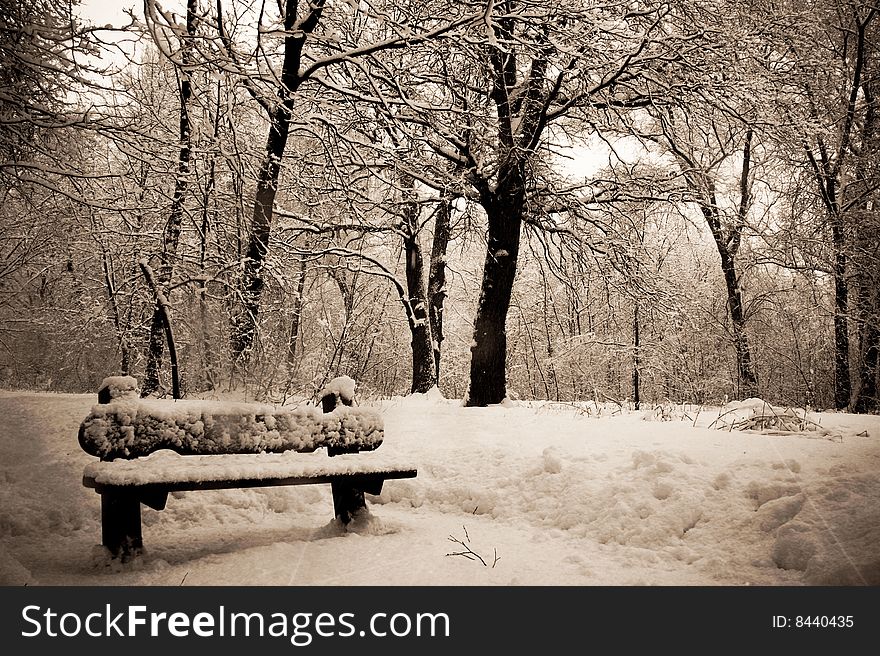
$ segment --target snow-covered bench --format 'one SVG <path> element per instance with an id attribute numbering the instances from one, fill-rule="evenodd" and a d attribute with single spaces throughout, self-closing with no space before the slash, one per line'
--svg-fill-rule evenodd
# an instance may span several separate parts
<path id="1" fill-rule="evenodd" d="M 102 495 L 102 543 L 113 555 L 127 559 L 143 549 L 140 503 L 156 510 L 164 510 L 169 492 L 330 483 L 336 518 L 344 524 L 365 507 L 364 493 L 379 494 L 385 480 L 416 477 L 417 469 L 370 452 L 378 448 L 384 437 L 382 417 L 377 412 L 352 406 L 353 381 L 345 377 L 333 380 L 322 393 L 322 407 L 278 408 L 263 404 L 176 400 L 139 399 L 136 379 L 129 377 L 110 377 L 103 381 L 96 404 L 80 426 L 79 441 L 84 451 L 101 459 L 86 466 L 82 483 Z"/>

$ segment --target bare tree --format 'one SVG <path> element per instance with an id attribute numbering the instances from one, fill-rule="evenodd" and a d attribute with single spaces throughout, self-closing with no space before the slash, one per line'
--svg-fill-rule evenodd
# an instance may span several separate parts
<path id="1" fill-rule="evenodd" d="M 185 34 L 180 37 L 179 60 L 175 57 L 170 58 L 176 66 L 179 83 L 179 150 L 174 188 L 169 217 L 165 225 L 159 257 L 160 262 L 155 282 L 157 293 L 166 300 L 164 304 L 157 302 L 151 322 L 145 375 L 141 385 L 141 396 L 148 396 L 160 387 L 159 377 L 166 334 L 170 334 L 170 312 L 167 301 L 168 287 L 173 275 L 174 261 L 178 253 L 184 213 L 184 203 L 190 178 L 190 164 L 192 145 L 192 128 L 190 116 L 190 105 L 192 93 L 191 77 L 198 5 L 196 0 L 187 0 L 186 11 Z M 144 6 L 147 20 L 155 23 L 157 16 L 156 4 L 148 0 Z M 154 33 L 154 38 L 161 39 L 159 35 Z"/>
<path id="2" fill-rule="evenodd" d="M 448 193 L 480 206 L 486 219 L 485 252 L 481 290 L 475 318 L 467 404 L 480 405 L 500 402 L 506 395 L 506 324 L 520 248 L 521 231 L 536 184 L 539 162 L 551 149 L 550 127 L 579 112 L 588 114 L 602 107 L 643 103 L 636 81 L 648 62 L 676 40 L 651 41 L 669 7 L 652 5 L 632 13 L 613 5 L 584 8 L 581 3 L 565 2 L 549 7 L 526 1 L 485 2 L 477 26 L 452 38 L 426 44 L 415 68 L 374 57 L 369 70 L 360 74 L 370 80 L 369 90 L 357 93 L 360 101 L 396 107 L 388 116 L 397 128 L 407 130 L 412 140 L 424 144 L 432 159 L 414 157 L 403 163 L 415 179 L 440 195 Z"/>
<path id="3" fill-rule="evenodd" d="M 343 3 L 338 6 L 321 0 L 314 0 L 301 8 L 299 0 L 287 0 L 279 6 L 283 30 L 277 32 L 282 40 L 280 74 L 259 69 L 269 52 L 262 41 L 256 45 L 253 69 L 248 69 L 224 25 L 222 6 L 218 0 L 217 9 L 218 32 L 229 57 L 226 67 L 240 73 L 247 88 L 269 117 L 270 123 L 264 158 L 259 170 L 248 242 L 238 291 L 242 304 L 233 322 L 232 347 L 236 359 L 246 356 L 254 341 L 261 296 L 265 285 L 263 268 L 269 247 L 273 213 L 283 158 L 290 133 L 298 93 L 305 83 L 320 76 L 327 69 L 383 51 L 399 49 L 437 37 L 475 19 L 469 14 L 436 23 L 427 29 L 415 30 L 408 14 L 395 19 L 395 12 L 379 11 L 368 5 L 356 7 Z M 268 93 L 265 80 L 277 81 L 274 97 Z M 259 36 L 266 30 L 261 11 L 256 31 Z"/>
<path id="4" fill-rule="evenodd" d="M 684 179 L 689 197 L 696 203 L 710 231 L 718 253 L 727 295 L 727 305 L 736 355 L 739 396 L 743 398 L 758 396 L 758 383 L 746 329 L 747 318 L 745 314 L 741 283 L 741 274 L 737 271 L 736 258 L 741 246 L 752 197 L 751 167 L 754 131 L 751 127 L 729 126 L 712 119 L 700 125 L 700 117 L 682 115 L 673 110 L 661 110 L 658 114 L 662 142 L 676 160 Z M 738 197 L 731 207 L 725 208 L 718 194 L 719 168 L 736 155 L 740 162 Z M 741 149 L 736 148 L 741 138 Z"/>
<path id="5" fill-rule="evenodd" d="M 825 63 L 817 76 L 805 49 L 815 47 L 806 43 L 797 43 L 802 70 L 796 79 L 807 101 L 807 125 L 818 125 L 820 129 L 804 132 L 802 139 L 807 162 L 825 211 L 833 251 L 834 311 L 835 407 L 842 409 L 850 406 L 852 391 L 850 364 L 849 319 L 850 315 L 848 215 L 863 202 L 860 194 L 852 194 L 849 185 L 854 136 L 861 110 L 860 99 L 868 50 L 867 32 L 877 16 L 877 8 L 860 3 L 839 2 L 828 9 L 817 23 L 817 42 L 830 52 L 829 66 Z M 816 83 L 820 79 L 825 84 L 817 88 Z"/>

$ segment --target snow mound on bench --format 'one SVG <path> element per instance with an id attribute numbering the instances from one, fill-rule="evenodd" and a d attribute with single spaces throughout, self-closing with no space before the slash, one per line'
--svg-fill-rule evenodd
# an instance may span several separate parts
<path id="1" fill-rule="evenodd" d="M 314 405 L 280 409 L 266 404 L 184 400 L 140 399 L 126 397 L 114 399 L 112 403 L 95 405 L 80 426 L 79 441 L 83 450 L 104 460 L 141 457 L 161 449 L 169 449 L 184 455 L 278 453 L 290 450 L 308 452 L 324 446 L 348 450 L 372 450 L 381 445 L 384 435 L 382 415 L 372 410 L 341 405 L 326 415 Z"/>
<path id="2" fill-rule="evenodd" d="M 339 376 L 328 382 L 318 395 L 318 399 L 328 394 L 332 394 L 338 397 L 343 404 L 350 405 L 353 403 L 354 399 L 356 383 L 353 379 L 347 376 Z"/>
<path id="3" fill-rule="evenodd" d="M 107 395 L 107 399 L 126 398 L 136 398 L 139 394 L 139 388 L 137 379 L 131 376 L 111 376 L 103 379 L 99 389 L 99 398 L 103 393 Z"/>

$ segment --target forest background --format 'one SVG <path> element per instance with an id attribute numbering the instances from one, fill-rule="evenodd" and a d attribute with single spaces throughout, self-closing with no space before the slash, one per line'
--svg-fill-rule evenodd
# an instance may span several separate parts
<path id="1" fill-rule="evenodd" d="M 144 2 L 112 25 L 93 25 L 78 1 L 2 0 L 0 4 L 0 385 L 10 389 L 92 392 L 107 374 L 137 375 L 144 394 L 183 396 L 221 391 L 259 400 L 310 398 L 337 374 L 354 377 L 363 398 L 439 389 L 478 407 L 511 398 L 630 403 L 720 403 L 754 396 L 787 406 L 876 412 L 880 331 L 880 217 L 876 206 L 880 176 L 880 59 L 877 8 L 865 1 L 674 0 L 670 2 L 375 0 L 324 0 Z"/>

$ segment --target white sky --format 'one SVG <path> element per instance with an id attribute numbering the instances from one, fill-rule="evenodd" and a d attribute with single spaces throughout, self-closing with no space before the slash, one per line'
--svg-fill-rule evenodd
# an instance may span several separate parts
<path id="1" fill-rule="evenodd" d="M 83 18 L 96 25 L 104 25 L 111 24 L 117 27 L 128 22 L 125 8 L 134 8 L 139 14 L 142 3 L 129 0 L 120 2 L 117 0 L 82 0 L 78 12 Z"/>

